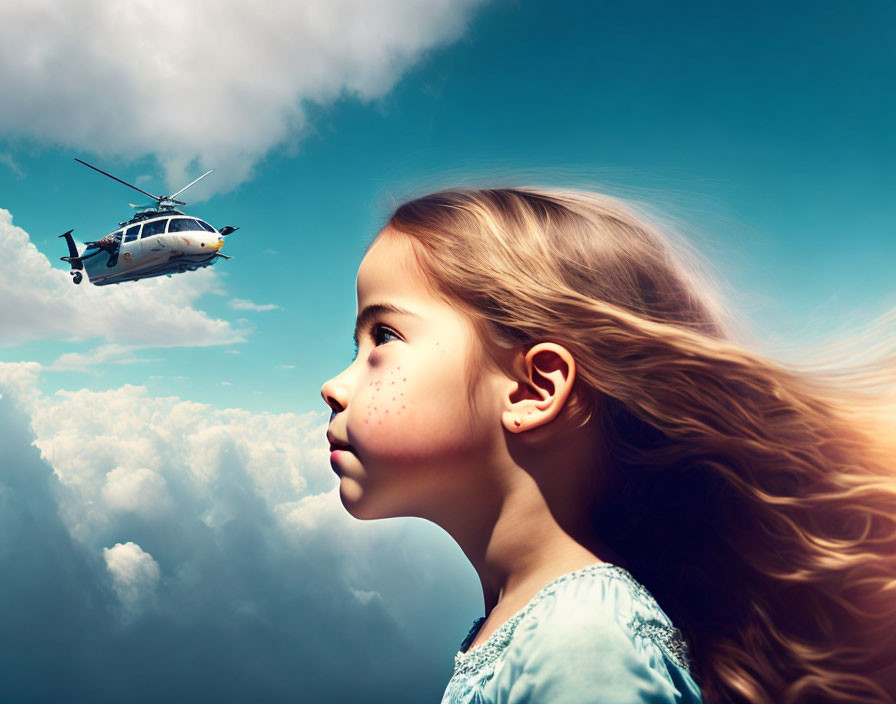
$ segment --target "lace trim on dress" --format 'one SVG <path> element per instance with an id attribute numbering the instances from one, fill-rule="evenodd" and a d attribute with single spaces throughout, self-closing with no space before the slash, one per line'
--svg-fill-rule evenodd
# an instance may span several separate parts
<path id="1" fill-rule="evenodd" d="M 634 628 L 635 635 L 646 637 L 655 643 L 681 668 L 689 671 L 689 654 L 687 645 L 680 630 L 656 623 L 638 622 Z"/>
<path id="2" fill-rule="evenodd" d="M 637 598 L 656 605 L 655 600 L 648 590 L 633 578 L 626 569 L 607 563 L 597 563 L 559 577 L 544 587 L 519 611 L 495 631 L 486 642 L 466 651 L 485 619 L 481 617 L 476 620 L 460 647 L 461 651 L 455 655 L 454 677 L 469 675 L 494 663 L 507 648 L 519 623 L 536 605 L 553 594 L 559 585 L 576 578 L 600 572 L 622 580 Z M 650 639 L 682 669 L 689 671 L 687 646 L 679 630 L 658 622 L 645 622 L 638 619 L 633 625 L 634 634 Z"/>

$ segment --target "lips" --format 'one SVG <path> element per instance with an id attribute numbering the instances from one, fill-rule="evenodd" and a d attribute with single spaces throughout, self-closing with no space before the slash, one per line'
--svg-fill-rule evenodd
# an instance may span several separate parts
<path id="1" fill-rule="evenodd" d="M 345 442 L 338 438 L 334 435 L 329 432 L 327 434 L 327 438 L 330 444 L 330 451 L 341 450 L 354 451 L 351 445 Z"/>

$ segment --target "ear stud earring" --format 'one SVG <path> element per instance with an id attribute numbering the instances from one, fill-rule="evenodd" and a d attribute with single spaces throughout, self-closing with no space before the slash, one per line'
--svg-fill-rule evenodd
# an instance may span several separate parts
<path id="1" fill-rule="evenodd" d="M 515 419 L 514 422 L 515 426 L 519 427 L 520 425 L 521 427 L 521 420 L 519 419 Z"/>

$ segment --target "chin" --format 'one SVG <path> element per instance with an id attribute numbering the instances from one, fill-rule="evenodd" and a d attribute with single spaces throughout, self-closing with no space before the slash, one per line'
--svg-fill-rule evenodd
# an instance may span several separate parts
<path id="1" fill-rule="evenodd" d="M 412 515 L 398 510 L 393 507 L 384 506 L 381 502 L 372 501 L 370 496 L 365 496 L 363 490 L 354 482 L 348 483 L 343 479 L 340 488 L 340 499 L 347 512 L 353 517 L 359 520 L 374 520 Z"/>
<path id="2" fill-rule="evenodd" d="M 374 508 L 369 500 L 365 500 L 364 492 L 354 481 L 343 479 L 340 485 L 340 498 L 343 505 L 347 512 L 353 517 L 360 520 L 372 520 L 383 517 Z"/>

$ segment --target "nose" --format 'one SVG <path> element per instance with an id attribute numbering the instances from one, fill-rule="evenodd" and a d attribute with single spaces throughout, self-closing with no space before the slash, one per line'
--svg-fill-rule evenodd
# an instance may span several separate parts
<path id="1" fill-rule="evenodd" d="M 333 415 L 344 410 L 348 402 L 348 390 L 344 383 L 341 383 L 337 377 L 324 383 L 321 390 L 321 394 L 324 401 L 333 411 Z"/>

